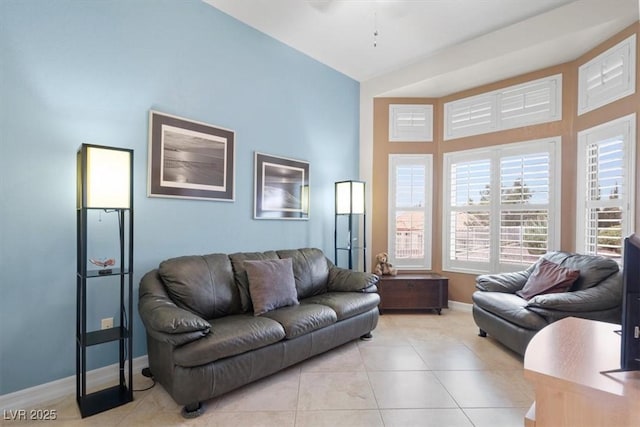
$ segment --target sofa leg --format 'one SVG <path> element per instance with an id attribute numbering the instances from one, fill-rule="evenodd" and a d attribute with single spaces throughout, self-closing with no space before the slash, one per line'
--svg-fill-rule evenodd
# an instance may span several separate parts
<path id="1" fill-rule="evenodd" d="M 373 337 L 372 333 L 370 332 L 368 332 L 360 337 L 360 339 L 364 341 L 368 341 L 372 339 Z"/>
<path id="2" fill-rule="evenodd" d="M 482 337 L 486 337 L 487 336 L 487 332 L 480 328 L 479 327 L 479 331 L 478 336 Z"/>
<path id="3" fill-rule="evenodd" d="M 198 417 L 204 413 L 204 405 L 200 402 L 195 402 L 197 403 L 186 405 L 184 406 L 180 414 L 185 418 L 189 419 Z"/>

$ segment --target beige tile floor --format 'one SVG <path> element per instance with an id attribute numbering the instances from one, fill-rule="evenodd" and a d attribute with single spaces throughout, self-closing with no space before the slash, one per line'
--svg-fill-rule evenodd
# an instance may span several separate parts
<path id="1" fill-rule="evenodd" d="M 81 420 L 73 396 L 44 406 L 57 411 L 58 419 L 54 424 L 69 426 L 290 426 L 439 426 L 514 427 L 523 425 L 523 417 L 534 398 L 532 388 L 523 377 L 522 359 L 491 339 L 479 337 L 470 312 L 448 308 L 440 317 L 436 313 L 382 315 L 372 341 L 355 341 L 224 396 L 206 402 L 206 412 L 199 418 L 187 420 L 180 416 L 180 408 L 158 384 L 149 391 L 136 392 L 130 404 Z M 141 389 L 150 384 L 150 380 L 137 374 L 134 379 L 134 388 Z M 13 423 L 3 422 L 7 425 L 28 425 L 24 422 Z"/>

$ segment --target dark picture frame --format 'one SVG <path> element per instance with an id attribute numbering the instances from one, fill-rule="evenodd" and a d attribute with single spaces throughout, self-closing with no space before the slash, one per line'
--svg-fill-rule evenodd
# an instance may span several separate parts
<path id="1" fill-rule="evenodd" d="M 149 116 L 148 193 L 148 197 L 160 197 L 234 201 L 235 191 L 235 132 L 230 130 L 212 125 L 162 113 L 151 110 Z"/>
<path id="2" fill-rule="evenodd" d="M 254 219 L 308 220 L 309 216 L 309 163 L 305 161 L 281 157 L 255 152 L 254 167 Z"/>

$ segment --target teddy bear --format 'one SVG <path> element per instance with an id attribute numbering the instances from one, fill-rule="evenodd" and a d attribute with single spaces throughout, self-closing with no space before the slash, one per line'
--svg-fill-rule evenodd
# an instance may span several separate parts
<path id="1" fill-rule="evenodd" d="M 392 264 L 388 262 L 388 254 L 383 252 L 376 255 L 376 261 L 374 269 L 374 274 L 379 275 L 390 275 L 395 276 L 397 273 L 397 269 L 393 268 Z"/>

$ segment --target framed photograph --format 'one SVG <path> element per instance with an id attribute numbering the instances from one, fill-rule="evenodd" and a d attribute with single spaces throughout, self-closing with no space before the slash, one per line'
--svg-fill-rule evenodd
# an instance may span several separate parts
<path id="1" fill-rule="evenodd" d="M 150 110 L 148 174 L 148 197 L 162 197 L 234 201 L 234 183 L 235 169 L 234 165 L 235 139 L 234 131 Z"/>
<path id="2" fill-rule="evenodd" d="M 278 157 L 256 152 L 254 163 L 255 167 L 254 174 L 255 178 L 254 191 L 254 219 L 280 219 L 305 220 L 309 218 L 309 163 L 304 161 Z"/>

